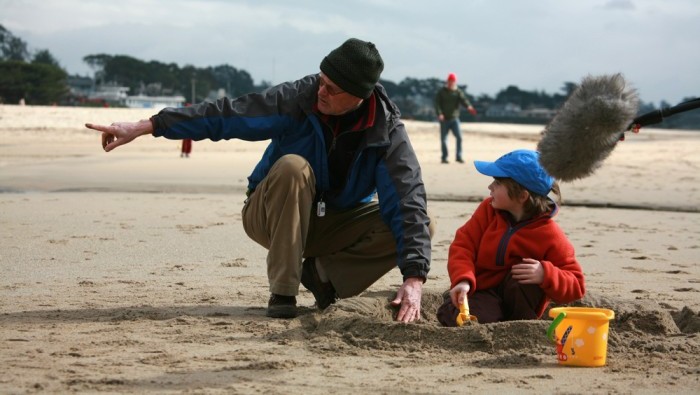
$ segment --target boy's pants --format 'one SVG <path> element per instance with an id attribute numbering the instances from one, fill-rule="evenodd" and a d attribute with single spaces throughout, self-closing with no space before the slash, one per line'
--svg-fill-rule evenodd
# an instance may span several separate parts
<path id="1" fill-rule="evenodd" d="M 249 237 L 268 249 L 267 270 L 271 293 L 290 296 L 297 295 L 300 282 L 303 257 L 317 257 L 339 297 L 344 298 L 359 294 L 397 265 L 396 243 L 392 233 L 380 216 L 378 203 L 371 202 L 349 210 L 337 211 L 326 208 L 326 214 L 322 218 L 316 215 L 315 193 L 315 177 L 309 163 L 299 155 L 285 155 L 274 164 L 268 174 L 250 195 L 242 210 L 243 226 Z M 431 223 L 430 230 L 432 235 L 434 227 Z"/>
<path id="2" fill-rule="evenodd" d="M 541 303 L 545 296 L 540 286 L 531 284 L 523 285 L 513 279 L 510 272 L 498 287 L 477 291 L 467 298 L 471 314 L 477 317 L 479 323 L 486 323 L 515 320 L 524 320 L 539 319 L 538 313 Z M 437 317 L 441 324 L 448 326 L 457 326 L 456 319 L 459 314 L 459 309 L 453 305 L 448 292 L 447 291 L 444 304 L 438 308 Z"/>

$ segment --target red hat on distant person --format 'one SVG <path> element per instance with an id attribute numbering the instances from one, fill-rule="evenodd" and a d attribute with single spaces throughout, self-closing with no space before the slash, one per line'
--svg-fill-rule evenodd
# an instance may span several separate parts
<path id="1" fill-rule="evenodd" d="M 449 73 L 448 78 L 447 76 L 447 80 L 448 82 L 452 81 L 456 81 L 457 79 L 456 74 L 454 73 Z"/>

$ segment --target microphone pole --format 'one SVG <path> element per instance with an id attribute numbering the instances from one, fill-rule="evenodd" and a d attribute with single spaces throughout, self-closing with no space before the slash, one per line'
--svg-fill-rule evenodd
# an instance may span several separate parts
<path id="1" fill-rule="evenodd" d="M 667 107 L 649 112 L 636 117 L 629 125 L 627 130 L 631 130 L 635 132 L 638 132 L 640 128 L 662 122 L 664 119 L 676 114 L 698 108 L 700 108 L 700 98 L 689 100 L 672 107 Z"/>

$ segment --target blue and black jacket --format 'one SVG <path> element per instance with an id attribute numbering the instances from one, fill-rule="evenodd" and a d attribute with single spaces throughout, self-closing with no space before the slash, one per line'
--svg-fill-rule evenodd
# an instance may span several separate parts
<path id="1" fill-rule="evenodd" d="M 151 118 L 154 128 L 154 137 L 162 136 L 170 139 L 217 140 L 235 138 L 249 141 L 272 140 L 249 178 L 248 189 L 255 189 L 279 158 L 288 154 L 300 155 L 310 163 L 316 177 L 316 194 L 328 192 L 330 188 L 328 161 L 325 138 L 320 120 L 313 110 L 317 97 L 319 77 L 316 73 L 293 82 L 287 82 L 258 93 L 249 94 L 233 99 L 225 98 L 184 108 L 167 108 Z M 348 209 L 370 201 L 377 193 L 382 218 L 392 231 L 397 247 L 398 265 L 404 277 L 419 277 L 426 279 L 430 267 L 431 247 L 428 225 L 426 194 L 419 164 L 396 106 L 388 97 L 383 87 L 377 83 L 374 92 L 379 104 L 375 123 L 367 130 L 348 172 L 342 190 L 323 196 L 328 206 L 337 209 Z"/>

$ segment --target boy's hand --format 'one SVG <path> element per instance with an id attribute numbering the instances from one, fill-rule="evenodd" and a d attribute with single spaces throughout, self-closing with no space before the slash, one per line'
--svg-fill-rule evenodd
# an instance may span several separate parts
<path id="1" fill-rule="evenodd" d="M 524 258 L 520 264 L 513 265 L 511 270 L 512 278 L 516 280 L 521 284 L 529 284 L 540 285 L 544 280 L 544 270 L 540 262 L 536 260 L 528 258 Z"/>
<path id="2" fill-rule="evenodd" d="M 450 295 L 452 303 L 455 307 L 459 307 L 460 302 L 464 300 L 470 290 L 470 285 L 467 281 L 463 281 L 454 286 L 450 291 Z"/>

